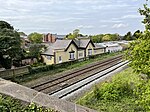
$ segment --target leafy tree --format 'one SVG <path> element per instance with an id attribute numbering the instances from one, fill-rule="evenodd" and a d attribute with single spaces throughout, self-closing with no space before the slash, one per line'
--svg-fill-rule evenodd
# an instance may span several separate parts
<path id="1" fill-rule="evenodd" d="M 98 35 L 90 36 L 89 36 L 91 40 L 95 43 L 99 43 L 103 41 L 102 40 L 103 34 Z"/>
<path id="2" fill-rule="evenodd" d="M 28 36 L 23 32 L 18 32 L 20 36 Z"/>
<path id="3" fill-rule="evenodd" d="M 131 63 L 130 64 L 132 68 L 135 68 L 133 69 L 137 72 L 140 72 L 146 74 L 150 77 L 150 7 L 149 9 L 148 4 L 144 4 L 144 9 L 139 9 L 140 14 L 144 16 L 144 18 L 143 23 L 145 24 L 145 28 L 146 28 L 144 32 L 140 37 L 140 38 L 135 41 L 132 43 L 131 43 L 129 48 L 126 53 L 126 58 L 129 60 L 131 60 Z"/>
<path id="4" fill-rule="evenodd" d="M 39 33 L 35 32 L 30 34 L 29 33 L 28 38 L 31 42 L 32 43 L 42 43 L 43 35 Z"/>
<path id="5" fill-rule="evenodd" d="M 119 40 L 119 34 L 110 34 L 110 39 L 111 41 L 115 41 Z"/>
<path id="6" fill-rule="evenodd" d="M 32 44 L 29 49 L 29 56 L 37 58 L 39 61 L 40 55 L 42 52 L 43 51 L 45 51 L 43 50 L 47 48 L 43 45 L 39 44 Z"/>
<path id="7" fill-rule="evenodd" d="M 0 62 L 3 67 L 7 69 L 11 68 L 12 63 L 12 59 L 13 60 L 17 58 L 22 58 L 20 57 L 21 47 L 21 40 L 20 36 L 17 31 L 15 31 L 13 27 L 8 23 L 4 21 L 0 21 Z"/>
<path id="8" fill-rule="evenodd" d="M 70 39 L 74 39 L 78 37 L 79 35 L 80 30 L 78 29 L 76 29 L 72 32 L 74 33 L 70 33 L 64 38 Z M 81 34 L 80 33 L 80 35 L 81 35 Z"/>
<path id="9" fill-rule="evenodd" d="M 132 37 L 132 33 L 130 31 L 128 32 L 127 33 L 123 38 L 123 40 L 129 40 L 127 41 L 132 40 L 133 40 Z"/>
<path id="10" fill-rule="evenodd" d="M 79 29 L 75 29 L 73 32 L 73 37 L 76 38 L 78 37 L 80 30 Z"/>
<path id="11" fill-rule="evenodd" d="M 142 33 L 140 30 L 136 30 L 138 31 L 135 31 L 132 38 L 135 39 L 141 38 L 139 37 L 143 34 Z"/>
<path id="12" fill-rule="evenodd" d="M 102 39 L 104 41 L 110 41 L 110 36 L 108 35 L 104 35 Z"/>
<path id="13" fill-rule="evenodd" d="M 14 30 L 13 26 L 12 26 L 8 23 L 4 21 L 0 21 L 0 30 L 5 29 L 5 28 L 8 29 Z"/>

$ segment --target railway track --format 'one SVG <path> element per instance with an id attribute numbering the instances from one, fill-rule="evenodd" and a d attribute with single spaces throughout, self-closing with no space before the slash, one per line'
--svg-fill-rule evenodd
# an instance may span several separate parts
<path id="1" fill-rule="evenodd" d="M 79 82 L 82 80 L 84 80 L 101 71 L 106 70 L 106 69 L 115 65 L 122 59 L 122 55 L 121 55 L 119 56 L 118 56 L 114 58 L 107 60 L 108 61 L 99 62 L 93 65 L 87 67 L 81 70 L 78 70 L 74 72 L 66 74 L 65 76 L 61 76 L 52 80 L 50 80 L 46 82 L 40 84 L 32 87 L 31 88 L 41 92 L 50 94 L 51 95 L 59 91 L 64 89 L 65 88 L 69 87 L 69 86 Z"/>
<path id="2" fill-rule="evenodd" d="M 87 88 L 87 86 L 94 84 L 97 82 L 99 82 L 100 79 L 105 76 L 113 72 L 117 69 L 128 64 L 128 61 L 122 62 L 123 61 L 119 62 L 114 66 L 108 69 L 102 71 L 98 73 L 93 74 L 93 76 L 87 78 L 79 81 L 78 83 L 75 83 L 66 88 L 63 89 L 59 91 L 55 92 L 52 94 L 50 95 L 61 99 L 68 99 L 73 96 L 75 96 L 75 93 L 79 93 L 78 92 Z"/>

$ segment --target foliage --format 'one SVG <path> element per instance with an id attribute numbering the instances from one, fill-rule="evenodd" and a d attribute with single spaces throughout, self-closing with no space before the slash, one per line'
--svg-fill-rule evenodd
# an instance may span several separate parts
<path id="1" fill-rule="evenodd" d="M 134 40 L 140 38 L 142 34 L 143 33 L 139 30 L 138 30 L 134 32 L 133 37 Z"/>
<path id="2" fill-rule="evenodd" d="M 146 31 L 145 29 L 145 31 L 137 40 L 130 44 L 130 46 L 126 53 L 126 59 L 131 60 L 130 66 L 137 72 L 140 72 L 146 74 L 150 77 L 150 8 L 148 8 L 148 5 L 144 5 L 144 9 L 143 10 L 141 9 L 139 10 L 140 14 L 145 16 L 143 23 L 145 24 Z"/>
<path id="3" fill-rule="evenodd" d="M 115 41 L 119 40 L 119 35 L 117 34 L 105 34 L 102 39 L 102 41 Z"/>
<path id="4" fill-rule="evenodd" d="M 34 81 L 35 79 L 40 78 L 46 76 L 56 75 L 58 73 L 65 71 L 74 69 L 82 67 L 87 65 L 93 62 L 95 62 L 99 61 L 103 59 L 109 58 L 116 55 L 121 54 L 121 52 L 118 52 L 114 53 L 106 54 L 108 53 L 104 54 L 102 54 L 98 56 L 99 55 L 92 57 L 90 57 L 90 59 L 82 61 L 68 62 L 63 63 L 56 65 L 45 65 L 37 67 L 31 67 L 30 70 L 30 74 L 26 74 L 20 77 L 16 77 L 15 80 L 15 81 L 19 83 L 23 83 L 30 82 L 32 80 Z"/>
<path id="5" fill-rule="evenodd" d="M 73 33 L 69 33 L 68 36 L 67 34 L 65 38 L 70 39 L 74 39 L 78 37 L 79 35 L 80 30 L 79 29 L 75 29 L 74 31 L 73 29 Z M 81 35 L 81 34 L 80 33 L 80 35 Z"/>
<path id="6" fill-rule="evenodd" d="M 128 40 L 126 41 L 134 40 L 131 32 L 129 30 L 129 33 L 128 31 L 126 35 L 125 33 L 125 37 L 124 35 L 123 40 Z"/>
<path id="7" fill-rule="evenodd" d="M 95 43 L 99 43 L 105 41 L 116 41 L 120 39 L 118 34 L 98 34 L 100 35 L 89 36 L 91 40 Z"/>
<path id="8" fill-rule="evenodd" d="M 128 68 L 128 69 L 114 76 L 111 80 L 98 85 L 89 93 L 88 93 L 76 102 L 82 105 L 87 106 L 94 109 L 101 111 L 116 112 L 121 112 L 130 111 L 128 112 L 137 111 L 149 111 L 150 109 L 147 108 L 147 105 L 149 108 L 150 85 L 149 85 L 150 83 L 146 81 L 148 80 L 146 79 L 142 80 L 141 76 L 133 72 L 134 71 L 130 68 Z"/>
<path id="9" fill-rule="evenodd" d="M 23 32 L 18 32 L 20 36 L 28 36 Z"/>
<path id="10" fill-rule="evenodd" d="M 28 38 L 31 42 L 32 43 L 42 43 L 43 35 L 39 33 L 35 32 L 30 34 L 29 33 Z"/>
<path id="11" fill-rule="evenodd" d="M 91 40 L 95 43 L 101 43 L 102 41 L 102 39 L 104 35 L 102 34 L 98 34 L 100 35 L 89 36 Z"/>
<path id="12" fill-rule="evenodd" d="M 150 7 L 149 9 L 148 4 L 144 4 L 144 9 L 139 9 L 140 14 L 144 16 L 144 20 L 141 22 L 145 24 L 145 29 L 149 31 L 150 31 Z M 149 0 L 145 0 L 147 1 Z"/>
<path id="13" fill-rule="evenodd" d="M 13 26 L 12 26 L 8 23 L 4 21 L 0 21 L 0 32 L 2 29 L 6 29 L 4 28 L 14 30 Z"/>
<path id="14" fill-rule="evenodd" d="M 150 111 L 150 80 L 146 81 L 148 80 L 144 80 L 140 82 L 137 87 L 134 91 L 135 94 L 137 98 L 136 103 L 137 104 L 142 106 L 146 111 Z"/>
<path id="15" fill-rule="evenodd" d="M 30 44 L 29 51 L 28 56 L 29 54 L 29 56 L 37 58 L 39 61 L 40 55 L 46 48 L 45 45 L 37 44 L 32 44 L 31 46 Z"/>
<path id="16" fill-rule="evenodd" d="M 20 53 L 21 51 L 22 53 L 21 44 L 21 40 L 20 36 L 17 31 L 15 31 L 13 27 L 8 23 L 4 21 L 0 21 L 0 61 L 4 61 L 8 59 L 12 59 L 11 60 L 18 58 L 21 58 Z M 1 64 L 5 64 L 4 62 L 0 62 Z M 6 67 L 6 65 L 1 65 L 4 67 Z M 11 66 L 11 65 L 7 67 L 8 68 L 12 67 Z"/>
<path id="17" fill-rule="evenodd" d="M 5 95 L 5 97 L 1 95 L 0 96 L 0 112 L 57 112 L 59 111 L 55 111 L 51 109 L 45 109 L 47 108 L 37 106 L 35 103 L 31 103 L 31 104 L 27 106 L 21 105 L 21 102 L 17 100 L 15 100 L 10 97 L 6 97 Z"/>
<path id="18" fill-rule="evenodd" d="M 38 107 L 35 103 L 31 103 L 30 105 L 23 109 L 23 112 L 57 112 L 59 111 L 55 111 L 52 109 L 47 109 L 43 107 Z"/>

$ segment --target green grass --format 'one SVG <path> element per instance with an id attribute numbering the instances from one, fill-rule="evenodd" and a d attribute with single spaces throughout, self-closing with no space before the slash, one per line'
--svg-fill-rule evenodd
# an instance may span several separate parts
<path id="1" fill-rule="evenodd" d="M 144 77 L 136 73 L 130 68 L 129 68 L 124 71 L 116 75 L 109 81 L 96 85 L 91 92 L 86 93 L 85 95 L 80 98 L 76 100 L 76 103 L 96 110 L 100 112 L 145 112 L 150 111 L 150 80 L 145 77 L 147 75 L 144 75 Z"/>
<path id="2" fill-rule="evenodd" d="M 51 74 L 51 76 L 61 72 L 74 69 L 79 68 L 92 63 L 95 62 L 108 58 L 109 58 L 122 53 L 123 52 L 117 52 L 115 53 L 105 54 L 97 57 L 93 59 L 88 59 L 84 61 L 80 61 L 76 63 L 68 65 L 69 66 L 63 67 L 59 67 L 56 69 L 51 70 L 46 72 L 42 72 L 35 74 L 28 74 L 18 77 L 14 78 L 13 81 L 18 83 L 23 84 L 31 81 L 45 76 L 50 76 Z"/>

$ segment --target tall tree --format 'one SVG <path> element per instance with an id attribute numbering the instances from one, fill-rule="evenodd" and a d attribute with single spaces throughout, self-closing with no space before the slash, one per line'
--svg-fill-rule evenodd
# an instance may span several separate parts
<path id="1" fill-rule="evenodd" d="M 17 31 L 15 31 L 13 27 L 8 23 L 4 21 L 0 21 L 0 61 L 1 65 L 5 68 L 11 68 L 11 63 L 13 59 L 20 58 L 21 46 L 21 40 L 20 36 Z"/>
<path id="2" fill-rule="evenodd" d="M 140 38 L 135 41 L 132 43 L 131 43 L 129 48 L 126 53 L 126 58 L 129 60 L 131 60 L 130 66 L 137 72 L 140 72 L 146 74 L 150 77 L 150 7 L 149 9 L 148 4 L 144 4 L 144 9 L 139 9 L 140 14 L 144 16 L 144 19 L 142 23 L 146 24 L 145 25 L 145 29 L 144 33 L 140 36 Z"/>
<path id="3" fill-rule="evenodd" d="M 126 35 L 125 33 L 125 37 L 124 35 L 123 40 L 128 40 L 126 41 L 133 40 L 132 38 L 132 34 L 129 30 L 129 33 L 128 31 Z"/>
<path id="4" fill-rule="evenodd" d="M 136 31 L 135 31 L 132 37 L 134 40 L 140 38 L 140 37 L 142 34 L 143 33 L 139 30 L 138 30 Z"/>
<path id="5" fill-rule="evenodd" d="M 75 29 L 74 31 L 73 29 L 73 33 L 69 33 L 65 38 L 70 39 L 74 39 L 78 37 L 79 35 L 80 30 L 79 29 Z M 80 33 L 80 35 L 81 35 L 81 34 Z"/>
<path id="6" fill-rule="evenodd" d="M 32 43 L 42 43 L 43 35 L 39 33 L 35 32 L 30 34 L 29 33 L 28 38 L 31 42 Z"/>

